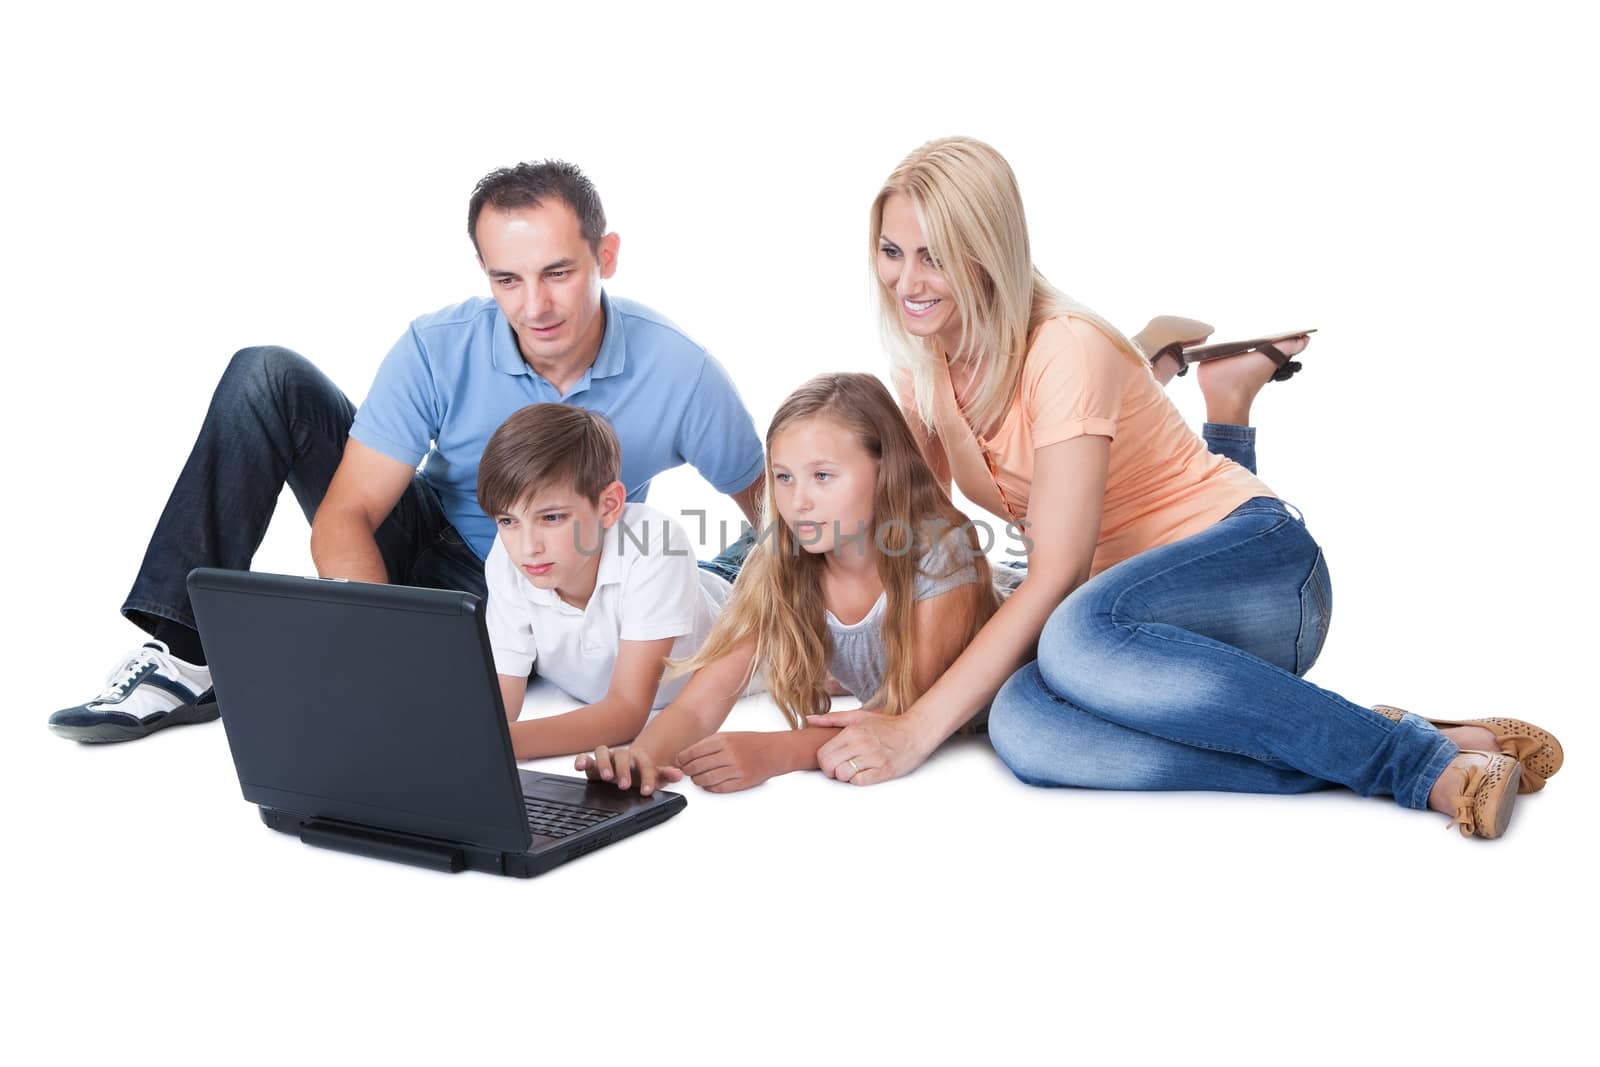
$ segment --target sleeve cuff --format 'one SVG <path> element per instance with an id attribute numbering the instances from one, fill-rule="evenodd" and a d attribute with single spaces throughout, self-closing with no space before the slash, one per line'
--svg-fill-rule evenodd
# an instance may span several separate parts
<path id="1" fill-rule="evenodd" d="M 727 483 L 713 483 L 713 487 L 720 493 L 731 495 L 745 490 L 757 480 L 763 473 L 765 469 L 765 456 L 759 453 L 752 467 L 748 467 L 745 474 Z"/>
<path id="2" fill-rule="evenodd" d="M 651 641 L 686 636 L 694 631 L 693 619 L 686 617 L 676 619 L 661 620 L 628 628 L 620 633 L 619 639 L 626 641 Z"/>
<path id="3" fill-rule="evenodd" d="M 496 673 L 502 675 L 518 677 L 528 677 L 532 672 L 536 658 L 498 648 L 493 648 L 492 652 Z"/>
<path id="4" fill-rule="evenodd" d="M 1097 418 L 1082 418 L 1069 420 L 1061 424 L 1047 437 L 1036 436 L 1032 446 L 1037 449 L 1080 437 L 1092 435 L 1115 439 L 1116 420 Z"/>
<path id="5" fill-rule="evenodd" d="M 375 433 L 371 428 L 358 422 L 352 426 L 349 436 L 366 446 L 386 456 L 415 468 L 420 464 L 427 451 L 418 452 L 411 446 L 398 443 Z"/>

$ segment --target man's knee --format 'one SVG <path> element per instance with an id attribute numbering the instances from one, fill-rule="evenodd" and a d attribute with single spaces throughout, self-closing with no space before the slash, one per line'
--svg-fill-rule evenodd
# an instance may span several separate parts
<path id="1" fill-rule="evenodd" d="M 264 394 L 273 395 L 280 394 L 312 365 L 305 358 L 286 348 L 279 346 L 258 346 L 241 349 L 233 355 L 218 387 L 219 395 L 238 396 Z"/>

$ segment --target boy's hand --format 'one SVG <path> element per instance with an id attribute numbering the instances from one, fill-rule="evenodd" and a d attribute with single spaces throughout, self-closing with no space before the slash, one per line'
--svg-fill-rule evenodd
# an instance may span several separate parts
<path id="1" fill-rule="evenodd" d="M 613 782 L 621 789 L 628 789 L 636 781 L 642 796 L 649 796 L 659 782 L 670 783 L 682 780 L 683 771 L 670 765 L 658 767 L 648 751 L 636 746 L 626 746 L 613 749 L 600 745 L 592 755 L 579 755 L 575 761 L 575 768 L 586 773 L 589 778 Z"/>
<path id="2" fill-rule="evenodd" d="M 684 749 L 677 758 L 683 774 L 690 776 L 696 785 L 711 792 L 727 793 L 752 788 L 781 771 L 774 763 L 771 736 L 757 732 L 731 732 L 714 734 Z"/>

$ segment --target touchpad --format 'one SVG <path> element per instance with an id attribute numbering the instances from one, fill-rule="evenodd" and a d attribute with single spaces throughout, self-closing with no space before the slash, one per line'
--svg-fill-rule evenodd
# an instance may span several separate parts
<path id="1" fill-rule="evenodd" d="M 558 777 L 534 777 L 530 775 L 524 778 L 524 790 L 527 795 L 601 810 L 622 811 L 634 806 L 641 800 L 637 793 L 624 793 L 608 783 Z"/>

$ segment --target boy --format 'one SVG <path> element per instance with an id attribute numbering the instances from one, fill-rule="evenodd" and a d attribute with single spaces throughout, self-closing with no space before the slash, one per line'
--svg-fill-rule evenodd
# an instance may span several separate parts
<path id="1" fill-rule="evenodd" d="M 626 501 L 618 439 L 604 416 L 574 405 L 541 402 L 516 411 L 491 436 L 479 466 L 477 494 L 480 507 L 495 523 L 498 534 L 484 566 L 488 596 L 486 624 L 517 760 L 581 752 L 630 741 L 687 681 L 686 676 L 661 684 L 666 657 L 688 657 L 703 643 L 732 587 L 722 578 L 700 570 L 683 528 L 657 509 Z M 560 715 L 518 722 L 531 670 L 588 705 Z"/>

